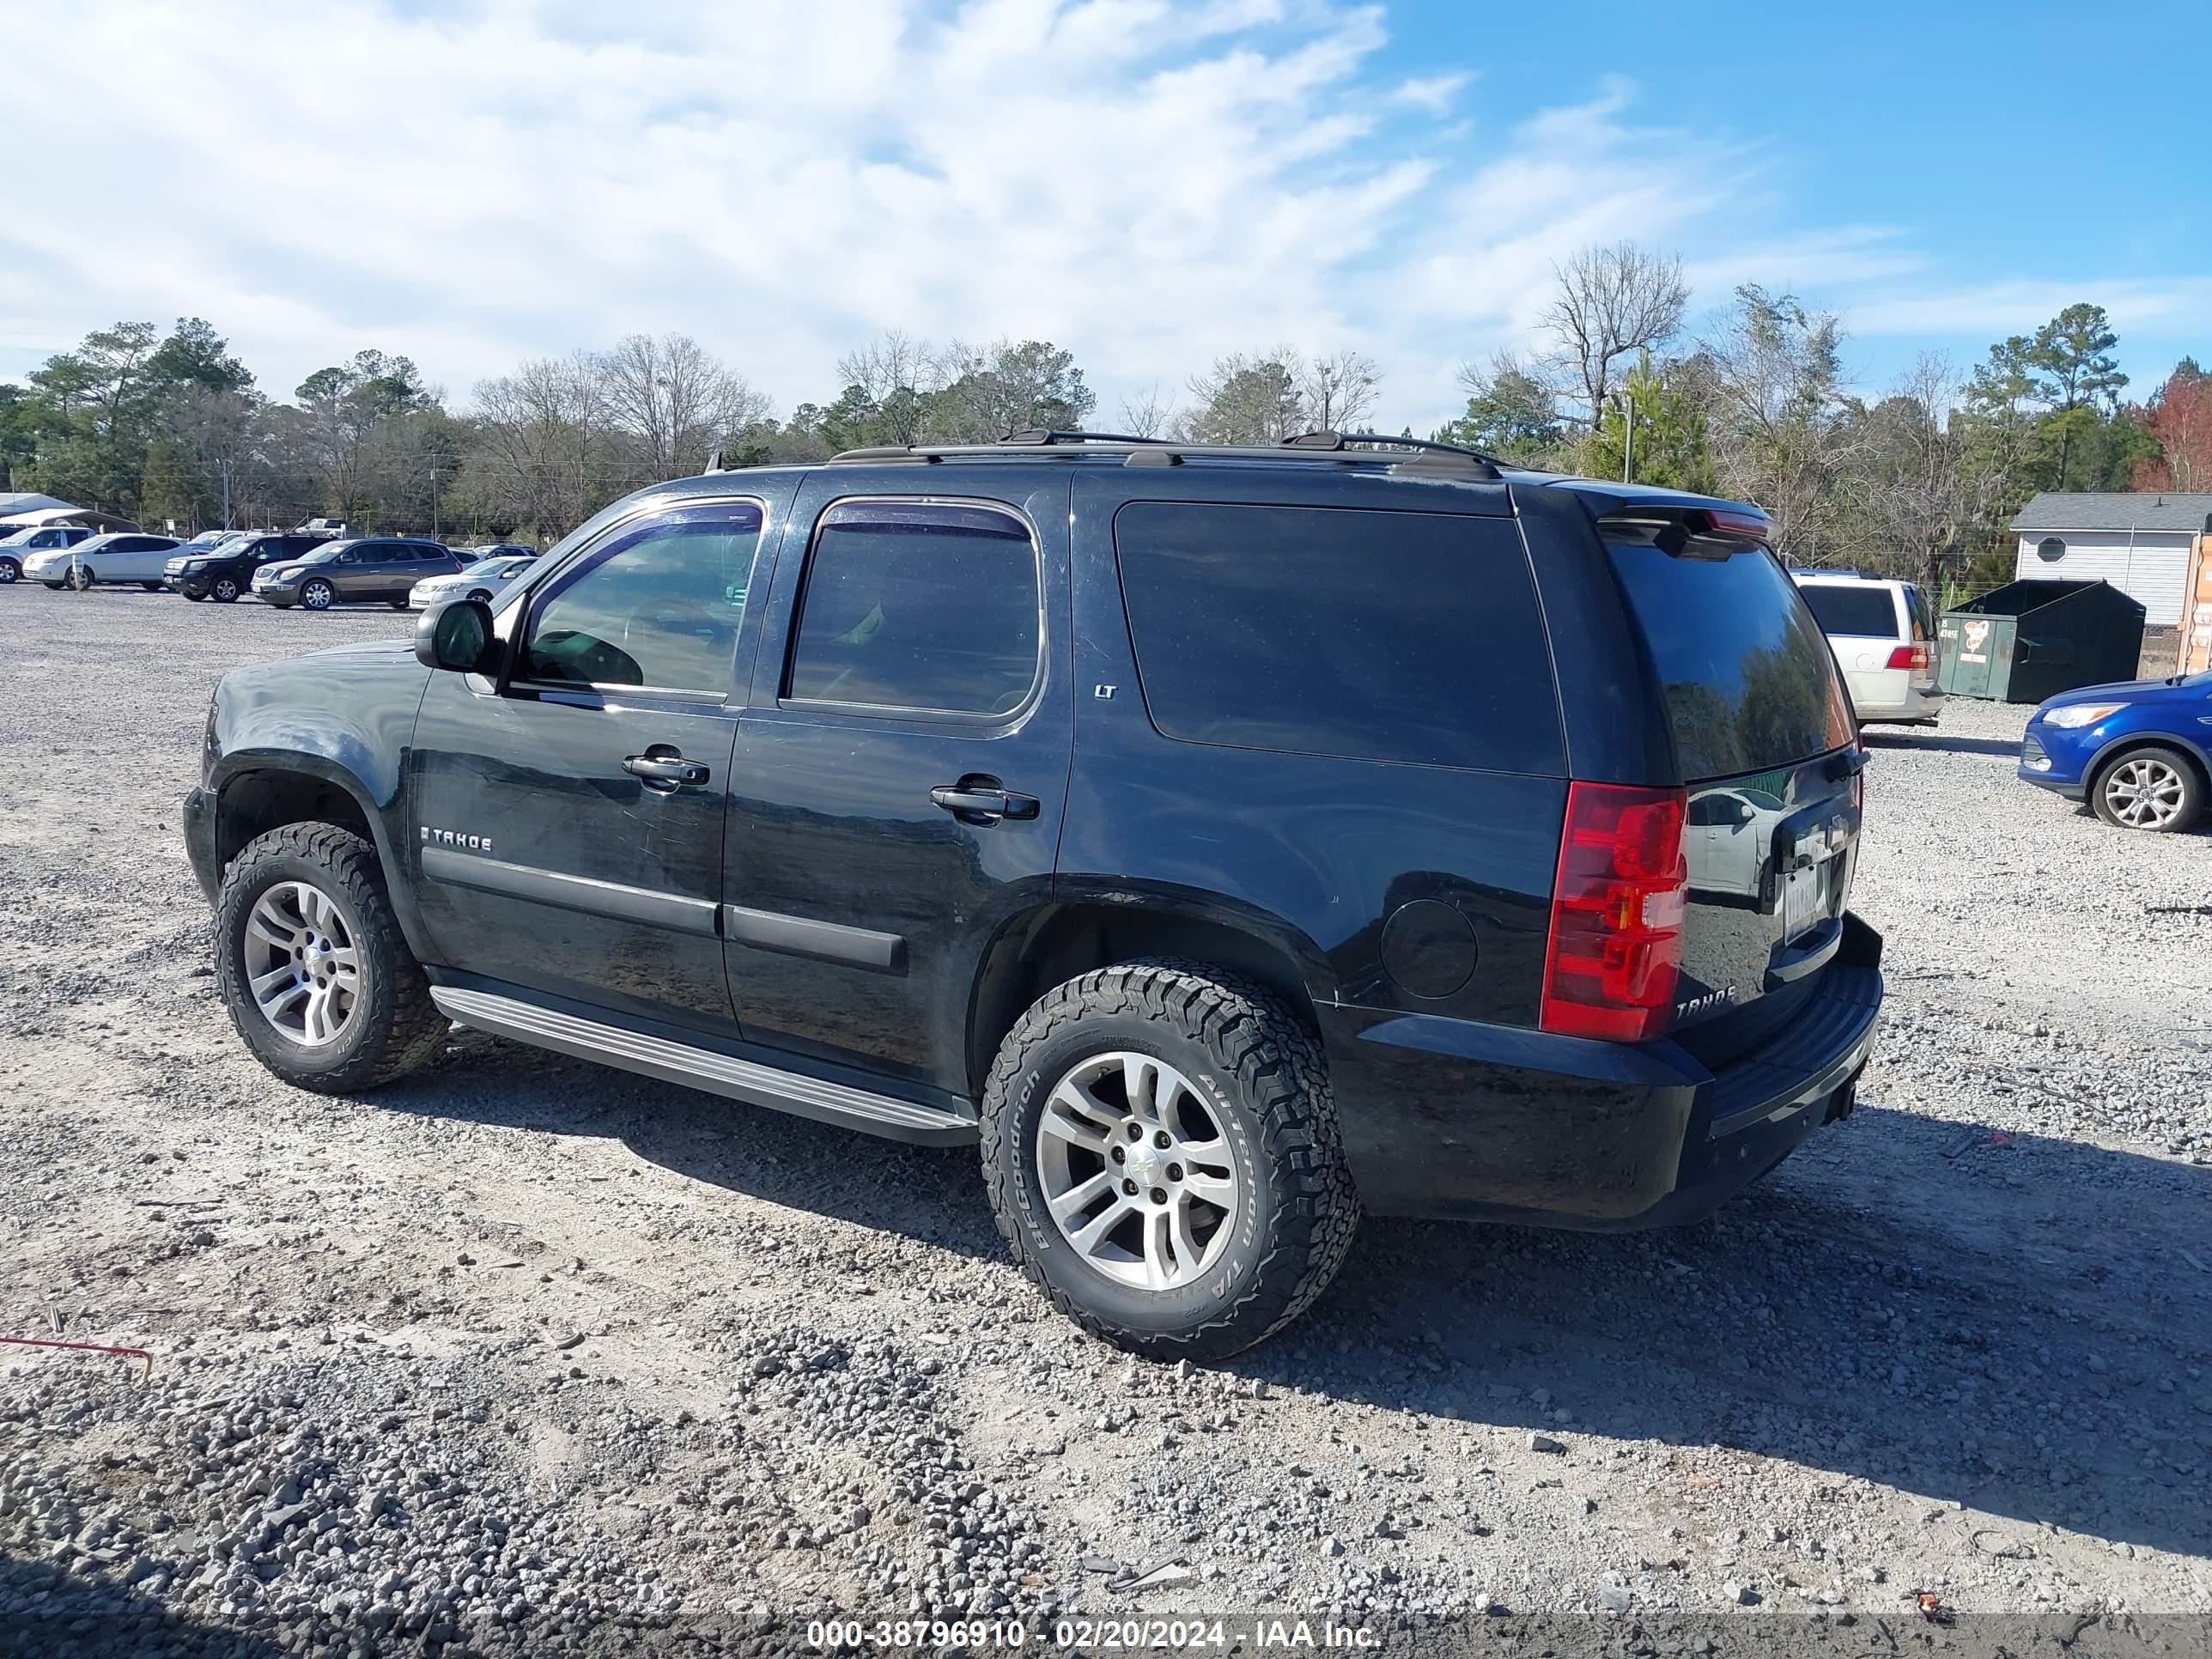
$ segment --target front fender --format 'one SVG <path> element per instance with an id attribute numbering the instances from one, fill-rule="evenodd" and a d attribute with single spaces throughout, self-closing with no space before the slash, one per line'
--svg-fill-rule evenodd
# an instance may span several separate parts
<path id="1" fill-rule="evenodd" d="M 2158 745 L 2179 749 L 2191 756 L 2208 778 L 2212 778 L 2212 754 L 2202 742 L 2166 726 L 2143 727 L 2129 730 L 2106 739 L 2093 754 L 2080 774 L 2086 789 L 2108 760 L 2119 752 L 2129 748 Z"/>
<path id="2" fill-rule="evenodd" d="M 210 711 L 202 781 L 215 813 L 216 845 L 227 845 L 222 818 L 237 783 L 249 776 L 275 774 L 310 777 L 341 791 L 355 803 L 371 833 L 399 921 L 411 948 L 422 957 L 426 943 L 413 904 L 412 836 L 402 794 L 404 759 L 429 673 L 408 653 L 380 647 L 338 650 L 233 671 L 218 685 Z"/>

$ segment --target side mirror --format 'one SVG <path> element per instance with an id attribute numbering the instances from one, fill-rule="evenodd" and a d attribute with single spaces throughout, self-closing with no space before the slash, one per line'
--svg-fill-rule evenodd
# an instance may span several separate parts
<path id="1" fill-rule="evenodd" d="M 430 609 L 416 626 L 415 654 L 426 667 L 449 672 L 495 673 L 501 647 L 493 632 L 493 617 L 489 607 L 481 601 L 464 598 Z"/>

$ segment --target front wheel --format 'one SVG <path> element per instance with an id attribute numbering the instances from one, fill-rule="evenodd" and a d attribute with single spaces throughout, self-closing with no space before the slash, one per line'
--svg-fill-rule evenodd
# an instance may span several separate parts
<path id="1" fill-rule="evenodd" d="M 217 986 L 240 1035 L 267 1069 L 287 1082 L 322 1093 L 345 1093 L 383 1085 L 421 1066 L 439 1051 L 449 1024 L 431 1002 L 427 978 L 409 951 L 393 912 L 374 849 L 362 836 L 331 823 L 296 823 L 268 832 L 250 843 L 226 871 L 216 911 Z"/>
<path id="2" fill-rule="evenodd" d="M 90 589 L 95 583 L 96 579 L 90 568 L 82 565 L 76 565 L 71 568 L 66 580 L 68 586 L 74 591 L 82 592 Z"/>
<path id="3" fill-rule="evenodd" d="M 468 593 L 466 597 L 472 601 L 489 604 L 493 597 L 489 590 L 476 589 Z"/>
<path id="4" fill-rule="evenodd" d="M 228 577 L 221 577 L 216 580 L 211 589 L 211 596 L 217 603 L 227 604 L 234 603 L 239 597 L 240 590 L 235 580 Z"/>
<path id="5" fill-rule="evenodd" d="M 1152 1358 L 1218 1360 L 1261 1341 L 1295 1319 L 1326 1287 L 1340 1267 L 1359 1219 L 1319 1044 L 1303 1022 L 1270 991 L 1200 963 L 1159 960 L 1123 963 L 1062 984 L 1031 1006 L 1004 1042 L 987 1085 L 981 1125 L 983 1169 L 998 1225 L 1025 1272 L 1061 1311 L 1096 1335 Z"/>
<path id="6" fill-rule="evenodd" d="M 325 611 L 331 607 L 336 599 L 335 591 L 328 581 L 318 579 L 308 581 L 301 590 L 301 603 L 310 611 Z"/>
<path id="7" fill-rule="evenodd" d="M 2130 751 L 2111 763 L 2099 777 L 2092 796 L 2095 811 L 2106 822 L 2118 827 L 2166 833 L 2185 830 L 2197 820 L 2203 807 L 2203 787 L 2194 765 L 2177 750 L 2152 747 Z"/>

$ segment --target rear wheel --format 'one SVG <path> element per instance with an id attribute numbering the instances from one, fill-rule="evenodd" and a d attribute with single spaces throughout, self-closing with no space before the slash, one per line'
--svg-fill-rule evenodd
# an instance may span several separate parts
<path id="1" fill-rule="evenodd" d="M 50 590 L 59 591 L 65 586 L 62 581 L 55 580 L 47 580 L 42 584 Z"/>
<path id="2" fill-rule="evenodd" d="M 21 579 L 21 570 L 20 563 L 15 558 L 0 556 L 0 586 L 12 585 Z"/>
<path id="3" fill-rule="evenodd" d="M 2100 773 L 2091 797 L 2099 817 L 2118 827 L 2167 834 L 2187 829 L 2197 820 L 2203 808 L 2203 789 L 2195 765 L 2178 750 L 2153 747 L 2132 750 L 2114 760 Z"/>
<path id="4" fill-rule="evenodd" d="M 225 873 L 217 906 L 216 957 L 218 987 L 240 1036 L 270 1071 L 289 1083 L 319 1092 L 343 1093 L 387 1083 L 425 1064 L 441 1047 L 448 1024 L 431 1001 L 427 981 L 401 934 L 373 847 L 358 835 L 330 823 L 299 823 L 270 830 L 248 845 Z"/>
<path id="5" fill-rule="evenodd" d="M 234 579 L 226 576 L 217 578 L 210 591 L 211 597 L 219 603 L 228 604 L 234 602 L 240 595 L 239 586 Z"/>
<path id="6" fill-rule="evenodd" d="M 1032 1006 L 1006 1039 L 987 1085 L 981 1121 L 983 1167 L 997 1223 L 1026 1273 L 1064 1314 L 1106 1340 L 1152 1357 L 1218 1359 L 1259 1342 L 1297 1317 L 1324 1289 L 1340 1266 L 1359 1218 L 1317 1040 L 1288 1006 L 1261 987 L 1202 964 L 1153 960 L 1121 964 L 1064 983 Z"/>
<path id="7" fill-rule="evenodd" d="M 301 603 L 310 611 L 325 611 L 331 607 L 336 599 L 335 591 L 329 582 L 319 578 L 307 582 L 301 590 Z"/>

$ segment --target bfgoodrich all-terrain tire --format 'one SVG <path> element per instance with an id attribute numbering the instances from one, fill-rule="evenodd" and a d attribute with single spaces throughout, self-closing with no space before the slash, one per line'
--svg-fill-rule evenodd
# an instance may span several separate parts
<path id="1" fill-rule="evenodd" d="M 440 1051 L 449 1024 L 431 1002 L 427 980 L 404 943 L 374 848 L 358 835 L 330 823 L 299 823 L 270 830 L 249 844 L 226 872 L 217 906 L 216 951 L 218 986 L 240 1036 L 270 1072 L 302 1088 L 335 1095 L 374 1088 L 420 1067 Z"/>
<path id="2" fill-rule="evenodd" d="M 1098 970 L 1059 986 L 1030 1008 L 1004 1042 L 988 1081 L 981 1114 L 981 1159 L 997 1224 L 1026 1273 L 1062 1312 L 1097 1335 L 1154 1358 L 1219 1359 L 1259 1342 L 1297 1317 L 1339 1269 L 1360 1218 L 1317 1039 L 1280 1000 L 1255 983 L 1200 963 L 1145 959 Z"/>

